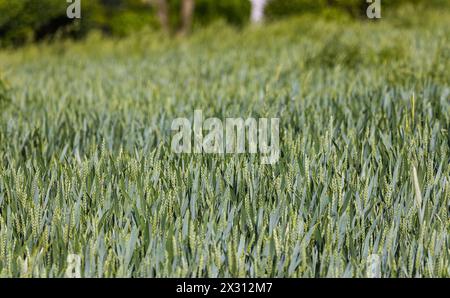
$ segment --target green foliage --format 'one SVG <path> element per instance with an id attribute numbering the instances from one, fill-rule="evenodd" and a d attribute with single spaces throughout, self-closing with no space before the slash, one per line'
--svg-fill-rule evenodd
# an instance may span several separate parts
<path id="1" fill-rule="evenodd" d="M 120 36 L 124 36 L 129 35 L 147 26 L 152 26 L 150 27 L 157 28 L 158 24 L 154 16 L 147 11 L 125 11 L 112 15 L 109 21 L 109 28 L 110 32 L 114 35 Z"/>
<path id="2" fill-rule="evenodd" d="M 45 38 L 56 34 L 76 37 L 81 36 L 92 30 L 101 30 L 112 35 L 124 36 L 140 30 L 145 27 L 157 28 L 159 25 L 156 19 L 154 9 L 140 0 L 129 0 L 109 1 L 91 0 L 82 2 L 82 20 L 70 21 L 65 17 L 67 5 L 66 1 L 56 0 L 26 0 L 16 1 L 0 0 L 0 46 L 19 45 L 41 38 Z M 250 2 L 238 0 L 222 1 L 197 0 L 194 20 L 197 25 L 206 25 L 218 19 L 223 19 L 232 24 L 241 25 L 247 22 L 250 12 Z M 180 22 L 180 14 L 181 0 L 169 0 L 171 24 L 178 26 Z"/>
<path id="3" fill-rule="evenodd" d="M 269 19 L 275 19 L 289 15 L 308 13 L 326 12 L 328 14 L 332 12 L 339 17 L 344 12 L 354 16 L 361 17 L 361 16 L 365 17 L 367 7 L 371 4 L 364 0 L 270 0 L 266 8 L 266 14 Z M 396 0 L 392 1 L 381 1 L 382 12 L 384 12 L 400 5 L 411 4 L 432 7 L 448 7 L 448 2 L 440 0 Z M 333 8 L 335 10 L 330 11 L 329 8 Z"/>
<path id="4" fill-rule="evenodd" d="M 7 45 L 13 43 L 22 43 L 33 40 L 36 28 L 43 26 L 49 19 L 52 19 L 60 15 L 60 11 L 65 11 L 66 2 L 55 0 L 24 0 L 18 1 L 0 0 L 0 37 L 1 35 L 0 45 Z"/>
<path id="5" fill-rule="evenodd" d="M 82 1 L 82 20 L 69 20 L 66 16 L 67 2 L 62 0 L 22 0 L 16 1 L 0 0 L 0 47 L 25 44 L 32 41 L 62 37 L 84 37 L 91 31 L 101 31 L 112 36 L 125 36 L 141 30 L 145 27 L 158 28 L 159 24 L 155 15 L 155 9 L 141 0 L 96 0 Z M 364 1 L 356 0 L 270 0 L 266 9 L 268 20 L 276 19 L 299 14 L 311 13 L 321 15 L 327 19 L 346 20 L 350 17 L 365 16 L 365 10 L 368 4 Z M 222 19 L 228 23 L 241 27 L 247 23 L 250 15 L 251 5 L 248 0 L 230 0 L 224 1 L 202 0 L 195 0 L 194 26 L 201 27 Z M 400 4 L 410 4 L 443 8 L 449 6 L 446 0 L 396 0 L 382 3 L 382 10 L 384 14 Z M 180 26 L 180 16 L 181 0 L 169 0 L 170 24 L 175 28 Z"/>
<path id="6" fill-rule="evenodd" d="M 81 257 L 81 275 L 88 277 L 205 277 L 366 277 L 366 258 L 373 253 L 380 256 L 382 277 L 450 277 L 450 152 L 449 148 L 450 100 L 450 18 L 448 12 L 421 11 L 375 22 L 336 21 L 309 15 L 261 27 L 248 27 L 239 32 L 222 24 L 198 30 L 188 39 L 164 39 L 156 32 L 141 33 L 119 41 L 93 36 L 80 43 L 67 42 L 53 45 L 33 45 L 14 51 L 0 51 L 0 66 L 13 87 L 7 93 L 16 108 L 0 117 L 0 275 L 6 277 L 65 277 L 73 253 Z M 170 149 L 172 120 L 178 117 L 192 117 L 193 109 L 203 109 L 205 117 L 280 117 L 281 158 L 275 165 L 261 165 L 258 155 L 174 154 Z M 402 27 L 399 18 L 408 18 L 411 22 Z"/>
<path id="7" fill-rule="evenodd" d="M 317 12 L 327 7 L 327 0 L 273 0 L 269 1 L 265 9 L 265 12 L 268 18 L 270 19 L 282 17 L 286 15 L 291 15 L 309 12 Z"/>
<path id="8" fill-rule="evenodd" d="M 242 26 L 249 21 L 251 5 L 249 1 L 235 0 L 220 1 L 202 0 L 196 0 L 193 20 L 196 27 L 201 27 L 216 22 L 224 21 L 229 24 L 237 26 Z M 182 0 L 168 0 L 169 12 L 169 20 L 172 28 L 176 28 L 181 26 L 181 18 L 180 13 L 182 4 Z"/>
<path id="9" fill-rule="evenodd" d="M 0 110 L 4 110 L 6 106 L 10 103 L 11 99 L 10 98 L 10 91 L 8 86 L 6 82 L 2 77 L 0 73 Z"/>
<path id="10" fill-rule="evenodd" d="M 101 30 L 116 35 L 125 35 L 138 30 L 146 26 L 155 26 L 156 22 L 152 9 L 138 0 L 128 0 L 118 1 L 122 4 L 118 6 L 105 5 L 103 1 L 98 0 L 82 1 L 82 20 L 69 20 L 66 16 L 66 10 L 68 5 L 66 1 L 56 0 L 26 0 L 16 1 L 0 0 L 0 30 L 2 37 L 0 40 L 0 45 L 18 45 L 41 38 L 47 37 L 59 32 L 65 35 L 78 36 L 84 36 L 89 30 Z"/>
<path id="11" fill-rule="evenodd" d="M 236 25 L 242 25 L 248 22 L 250 16 L 251 4 L 249 1 L 234 0 L 222 1 L 196 0 L 195 19 L 201 24 L 207 24 L 221 18 L 227 21 L 228 23 Z"/>

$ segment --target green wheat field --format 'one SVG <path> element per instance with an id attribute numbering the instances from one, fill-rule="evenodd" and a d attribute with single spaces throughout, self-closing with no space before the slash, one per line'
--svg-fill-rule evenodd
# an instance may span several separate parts
<path id="1" fill-rule="evenodd" d="M 118 41 L 93 34 L 83 41 L 61 41 L 0 52 L 0 277 L 223 277 L 367 277 L 369 271 L 368 256 L 379 255 L 380 277 L 450 277 L 450 13 L 443 11 L 406 11 L 375 21 L 333 20 L 308 15 L 260 26 L 249 26 L 241 30 L 219 23 L 196 31 L 191 37 L 171 39 L 149 30 Z M 172 120 L 178 117 L 192 118 L 194 109 L 202 109 L 205 117 L 280 118 L 280 160 L 272 165 L 261 164 L 259 154 L 176 154 L 170 149 Z"/>

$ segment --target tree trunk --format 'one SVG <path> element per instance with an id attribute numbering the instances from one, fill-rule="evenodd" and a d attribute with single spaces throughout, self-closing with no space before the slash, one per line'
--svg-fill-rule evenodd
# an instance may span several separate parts
<path id="1" fill-rule="evenodd" d="M 264 9 L 267 3 L 267 0 L 250 0 L 252 5 L 251 8 L 251 21 L 254 23 L 258 23 L 264 20 Z"/>
<path id="2" fill-rule="evenodd" d="M 189 33 L 190 30 L 192 25 L 192 21 L 194 9 L 194 0 L 183 0 L 182 2 L 182 6 L 181 15 L 182 21 L 181 28 L 179 32 L 180 35 L 184 35 L 188 33 Z"/>
<path id="3" fill-rule="evenodd" d="M 156 3 L 158 17 L 161 27 L 165 32 L 169 32 L 169 25 L 168 8 L 167 1 L 165 0 L 155 0 L 155 5 Z"/>

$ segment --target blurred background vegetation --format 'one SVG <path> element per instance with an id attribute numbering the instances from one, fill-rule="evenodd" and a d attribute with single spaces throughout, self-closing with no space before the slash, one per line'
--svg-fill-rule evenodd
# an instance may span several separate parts
<path id="1" fill-rule="evenodd" d="M 80 38 L 87 35 L 91 31 L 98 31 L 111 36 L 126 36 L 147 27 L 157 30 L 161 27 L 157 14 L 157 5 L 151 5 L 158 0 L 81 0 L 82 10 L 82 20 L 74 20 L 66 18 L 66 9 L 69 4 L 64 0 L 0 0 L 0 47 L 18 46 L 31 42 L 61 38 Z M 333 18 L 347 17 L 365 20 L 365 12 L 368 5 L 365 0 L 269 0 L 265 8 L 265 17 L 267 22 L 288 16 L 307 13 L 318 14 Z M 221 20 L 239 28 L 246 25 L 249 21 L 251 8 L 250 0 L 226 0 L 222 1 L 210 0 L 194 0 L 193 29 L 204 26 L 216 21 Z M 391 0 L 382 2 L 382 10 L 405 4 L 427 7 L 448 5 L 449 0 Z M 182 0 L 166 0 L 168 8 L 168 21 L 171 27 L 181 26 L 180 11 Z"/>

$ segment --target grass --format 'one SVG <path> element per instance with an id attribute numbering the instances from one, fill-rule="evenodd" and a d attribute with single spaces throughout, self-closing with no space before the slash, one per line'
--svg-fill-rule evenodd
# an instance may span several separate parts
<path id="1" fill-rule="evenodd" d="M 392 15 L 378 22 L 338 22 L 306 16 L 238 32 L 220 23 L 197 32 L 188 39 L 168 40 L 153 32 L 143 32 L 123 40 L 108 40 L 94 35 L 84 42 L 66 42 L 0 51 L 0 277 L 52 277 L 69 276 L 78 258 L 81 277 L 199 277 L 366 277 L 368 255 L 379 255 L 382 277 L 450 277 L 450 168 L 449 161 L 450 87 L 450 28 L 448 12 L 423 12 L 417 14 Z M 261 165 L 257 155 L 173 154 L 170 149 L 171 121 L 177 117 L 192 117 L 196 108 L 202 109 L 205 117 L 280 117 L 281 158 L 275 165 Z"/>

